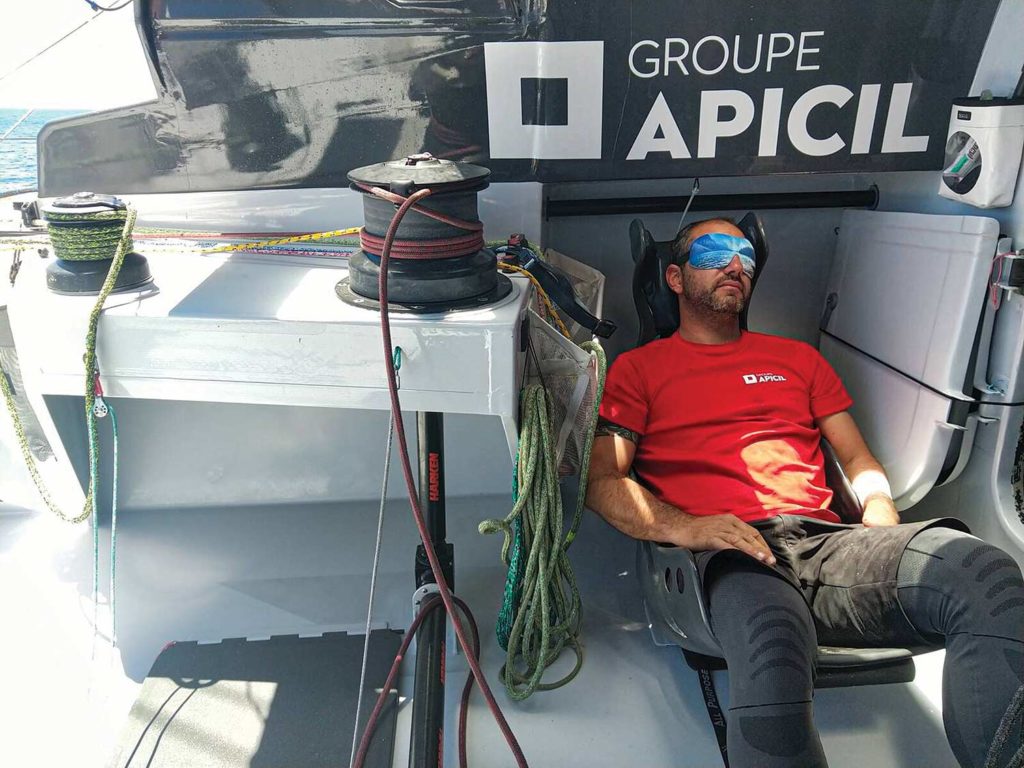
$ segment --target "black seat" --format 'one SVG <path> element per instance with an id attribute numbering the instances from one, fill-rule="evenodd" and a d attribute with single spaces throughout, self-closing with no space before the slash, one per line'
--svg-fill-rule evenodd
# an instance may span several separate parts
<path id="1" fill-rule="evenodd" d="M 725 669 L 719 644 L 712 632 L 694 558 L 687 549 L 639 540 L 637 551 L 637 569 L 643 591 L 647 615 L 654 640 L 658 645 L 676 645 L 682 648 L 689 664 L 695 669 Z M 632 290 L 639 321 L 638 346 L 677 331 L 679 324 L 678 299 L 665 282 L 665 270 L 674 258 L 670 241 L 655 241 L 640 219 L 630 222 L 629 234 L 634 266 Z M 912 657 L 915 653 L 934 650 L 942 646 L 918 648 L 842 648 L 819 646 L 817 686 L 821 688 L 912 681 L 915 673 Z M 845 522 L 860 522 L 861 507 L 830 445 L 822 440 L 827 482 L 834 493 L 831 509 Z M 768 247 L 762 224 L 756 214 L 750 212 L 737 223 L 755 248 L 755 269 L 752 284 L 756 284 L 768 258 Z M 740 318 L 741 328 L 747 329 L 746 307 Z"/>

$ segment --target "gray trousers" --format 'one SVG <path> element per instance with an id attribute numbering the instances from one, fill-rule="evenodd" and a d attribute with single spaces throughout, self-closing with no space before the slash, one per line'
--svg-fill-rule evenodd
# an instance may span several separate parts
<path id="1" fill-rule="evenodd" d="M 813 722 L 812 701 L 816 648 L 823 635 L 829 644 L 855 647 L 904 644 L 922 640 L 945 643 L 946 659 L 943 674 L 943 719 L 948 741 L 961 766 L 982 767 L 1002 715 L 1024 678 L 1024 583 L 1017 565 L 1005 552 L 959 530 L 918 525 L 908 538 L 895 528 L 856 531 L 855 538 L 878 530 L 880 550 L 903 537 L 893 579 L 856 564 L 863 547 L 831 547 L 826 567 L 815 567 L 819 577 L 816 590 L 737 552 L 721 552 L 704 564 L 704 582 L 712 625 L 728 665 L 730 693 L 728 751 L 732 768 L 818 766 L 828 765 Z M 791 520 L 776 526 L 797 549 L 819 555 L 828 542 L 819 542 L 808 549 L 805 537 L 793 536 Z M 773 542 L 770 532 L 764 532 L 773 550 L 785 550 L 788 543 Z M 891 590 L 891 601 L 880 593 Z"/>

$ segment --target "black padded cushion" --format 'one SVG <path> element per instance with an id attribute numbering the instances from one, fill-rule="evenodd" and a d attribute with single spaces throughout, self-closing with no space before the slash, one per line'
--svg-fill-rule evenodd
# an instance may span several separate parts
<path id="1" fill-rule="evenodd" d="M 634 263 L 632 287 L 634 303 L 639 320 L 637 347 L 653 339 L 666 337 L 679 327 L 678 298 L 671 290 L 665 280 L 666 268 L 676 260 L 672 248 L 672 241 L 655 241 L 640 219 L 635 219 L 630 223 L 629 232 L 631 252 Z M 736 224 L 752 244 L 755 251 L 755 271 L 751 285 L 756 282 L 768 258 L 768 247 L 761 221 L 755 213 L 749 212 Z M 746 328 L 747 307 L 740 316 L 741 328 Z"/>

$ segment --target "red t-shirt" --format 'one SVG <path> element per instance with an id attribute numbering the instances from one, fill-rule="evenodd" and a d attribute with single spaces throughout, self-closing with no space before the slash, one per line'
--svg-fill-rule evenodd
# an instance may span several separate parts
<path id="1" fill-rule="evenodd" d="M 853 403 L 833 369 L 815 349 L 803 342 L 745 331 L 737 341 L 719 345 L 702 345 L 683 340 L 678 333 L 621 354 L 609 371 L 600 412 L 605 419 L 640 434 L 632 468 L 658 498 L 692 515 L 731 513 L 748 522 L 783 513 L 808 515 L 835 522 L 840 519 L 827 508 L 833 496 L 825 481 L 819 433 L 814 420 L 845 410 Z"/>

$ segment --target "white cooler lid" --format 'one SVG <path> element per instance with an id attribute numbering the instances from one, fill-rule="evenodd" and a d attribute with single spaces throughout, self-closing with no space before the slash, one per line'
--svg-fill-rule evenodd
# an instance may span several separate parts
<path id="1" fill-rule="evenodd" d="M 924 497 L 958 456 L 950 456 L 951 447 L 969 451 L 970 441 L 957 439 L 965 409 L 955 407 L 955 401 L 969 401 L 971 357 L 984 304 L 990 267 L 997 243 L 998 223 L 992 218 L 861 211 L 844 212 L 837 252 L 826 291 L 836 302 L 822 329 L 820 349 L 839 374 L 855 403 L 851 411 L 873 453 L 886 468 L 898 508 L 905 509 Z"/>
<path id="2" fill-rule="evenodd" d="M 837 301 L 823 330 L 942 393 L 963 399 L 972 349 L 986 294 L 986 285 L 1000 227 L 995 219 L 975 216 L 949 216 L 850 210 L 843 214 L 837 251 L 828 282 L 827 294 Z"/>

